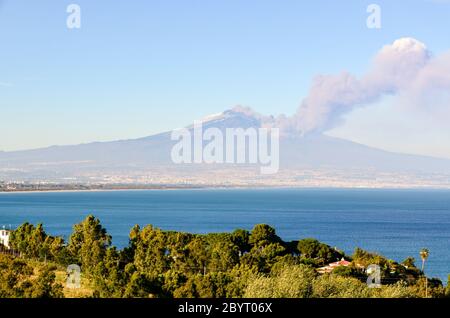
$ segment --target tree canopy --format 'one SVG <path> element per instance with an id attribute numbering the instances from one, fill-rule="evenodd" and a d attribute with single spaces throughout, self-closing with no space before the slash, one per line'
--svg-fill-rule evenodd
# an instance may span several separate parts
<path id="1" fill-rule="evenodd" d="M 112 245 L 112 238 L 97 218 L 91 215 L 75 225 L 67 243 L 61 238 L 48 235 L 41 224 L 35 225 L 24 223 L 11 234 L 11 247 L 20 252 L 21 258 L 0 255 L 0 272 L 1 278 L 0 297 L 62 297 L 62 286 L 55 279 L 55 269 L 45 263 L 50 262 L 62 270 L 69 264 L 77 264 L 81 267 L 83 280 L 87 281 L 92 297 L 326 297 L 423 297 L 427 295 L 442 297 L 449 294 L 439 280 L 426 278 L 421 270 L 415 266 L 415 260 L 411 257 L 400 263 L 359 248 L 350 256 L 315 239 L 309 238 L 286 242 L 279 237 L 273 227 L 265 224 L 257 224 L 252 230 L 238 229 L 231 233 L 194 234 L 174 231 L 164 231 L 151 225 L 141 227 L 137 225 L 130 230 L 128 246 L 120 250 Z M 382 289 L 370 288 L 366 285 L 367 274 L 365 270 L 370 263 L 380 265 L 382 280 Z M 320 274 L 317 268 L 342 259 L 347 260 L 351 265 L 337 267 L 329 273 Z"/>

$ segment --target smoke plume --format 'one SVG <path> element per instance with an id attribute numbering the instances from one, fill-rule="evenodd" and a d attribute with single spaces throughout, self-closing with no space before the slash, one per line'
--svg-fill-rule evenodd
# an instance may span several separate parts
<path id="1" fill-rule="evenodd" d="M 424 44 L 413 38 L 402 38 L 389 45 L 384 46 L 374 57 L 367 72 L 359 78 L 347 72 L 336 75 L 323 75 L 315 78 L 307 96 L 302 102 L 296 113 L 289 117 L 282 115 L 276 118 L 267 117 L 262 121 L 267 125 L 280 127 L 282 131 L 304 135 L 315 133 L 320 133 L 333 128 L 343 121 L 343 116 L 355 109 L 375 103 L 384 96 L 394 95 L 405 98 L 412 103 L 423 103 L 430 106 L 429 96 L 441 92 L 440 96 L 446 96 L 450 108 L 450 57 L 450 53 L 433 57 Z"/>

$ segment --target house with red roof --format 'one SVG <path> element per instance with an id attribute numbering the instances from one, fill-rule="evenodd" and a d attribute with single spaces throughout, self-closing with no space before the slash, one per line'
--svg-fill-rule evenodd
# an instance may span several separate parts
<path id="1" fill-rule="evenodd" d="M 340 261 L 334 262 L 327 265 L 323 267 L 318 268 L 317 271 L 322 274 L 331 272 L 336 268 L 342 266 L 347 267 L 351 265 L 351 262 L 348 261 L 343 258 Z"/>

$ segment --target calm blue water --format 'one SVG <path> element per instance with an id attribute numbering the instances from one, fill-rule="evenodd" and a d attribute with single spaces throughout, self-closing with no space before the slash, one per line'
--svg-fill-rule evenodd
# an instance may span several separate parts
<path id="1" fill-rule="evenodd" d="M 370 251 L 375 251 L 398 261 L 412 255 L 420 264 L 419 250 L 425 246 L 431 251 L 425 272 L 446 282 L 450 270 L 450 191 L 438 190 L 350 190 L 296 189 L 239 189 L 234 190 L 170 190 L 51 193 L 0 193 L 0 224 L 17 226 L 26 221 L 34 223 L 42 222 L 49 233 L 66 237 L 70 234 L 72 225 L 79 222 L 88 214 L 93 214 L 101 219 L 117 246 L 122 247 L 126 245 L 129 231 L 134 224 L 152 224 L 163 229 L 201 233 L 231 231 L 237 228 L 251 229 L 257 223 L 272 224 L 283 239 L 290 240 L 313 237 L 350 253 L 358 246 Z"/>

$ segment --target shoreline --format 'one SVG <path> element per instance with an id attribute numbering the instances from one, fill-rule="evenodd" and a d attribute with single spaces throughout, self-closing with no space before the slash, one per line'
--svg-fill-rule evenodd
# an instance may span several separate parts
<path id="1" fill-rule="evenodd" d="M 255 185 L 247 186 L 208 186 L 176 187 L 165 187 L 143 188 L 117 188 L 103 189 L 99 188 L 87 189 L 54 189 L 32 190 L 7 190 L 9 191 L 0 190 L 0 195 L 9 194 L 19 194 L 56 193 L 66 193 L 111 192 L 140 191 L 163 191 L 186 190 L 370 190 L 409 191 L 450 191 L 450 188 L 446 187 L 429 187 L 425 186 L 399 187 L 363 187 L 357 186 L 353 187 L 321 186 L 271 186 L 263 185 L 259 186 Z"/>

